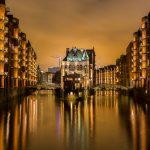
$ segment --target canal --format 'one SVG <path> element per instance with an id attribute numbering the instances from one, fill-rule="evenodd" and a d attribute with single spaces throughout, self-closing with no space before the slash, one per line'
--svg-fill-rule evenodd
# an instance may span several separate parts
<path id="1" fill-rule="evenodd" d="M 83 101 L 68 101 L 57 98 L 55 96 L 51 91 L 40 92 L 40 93 L 17 99 L 7 103 L 0 105 L 0 150 L 48 150 L 50 149 L 55 150 L 59 149 L 64 150 L 66 149 L 71 150 L 81 150 L 79 149 L 88 150 L 136 150 L 146 150 L 150 149 L 150 105 L 145 103 L 143 104 L 139 104 L 135 103 L 132 99 L 125 95 L 121 95 L 114 91 L 97 91 L 95 95 L 88 98 Z"/>

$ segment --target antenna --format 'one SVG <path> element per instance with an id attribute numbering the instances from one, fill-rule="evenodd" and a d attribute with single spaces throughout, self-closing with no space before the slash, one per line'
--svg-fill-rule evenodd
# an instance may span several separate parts
<path id="1" fill-rule="evenodd" d="M 62 57 L 60 56 L 56 57 L 52 56 L 49 57 L 58 59 L 58 67 L 62 67 L 61 66 Z"/>

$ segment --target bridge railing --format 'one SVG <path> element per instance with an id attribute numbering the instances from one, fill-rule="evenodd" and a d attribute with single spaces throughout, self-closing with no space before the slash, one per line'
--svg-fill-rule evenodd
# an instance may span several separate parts
<path id="1" fill-rule="evenodd" d="M 98 85 L 94 88 L 97 89 L 116 89 L 127 90 L 131 88 L 123 86 L 122 85 L 110 84 L 100 84 L 102 85 Z"/>

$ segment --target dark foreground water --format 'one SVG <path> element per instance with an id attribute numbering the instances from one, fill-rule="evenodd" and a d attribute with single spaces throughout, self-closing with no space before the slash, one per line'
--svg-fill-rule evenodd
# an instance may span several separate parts
<path id="1" fill-rule="evenodd" d="M 91 96 L 91 97 L 83 101 L 78 102 L 68 101 L 63 101 L 59 99 L 56 99 L 52 92 L 45 91 L 40 94 L 36 95 L 32 95 L 21 99 L 22 100 L 16 100 L 8 104 L 1 105 L 0 110 L 0 150 L 10 149 L 15 150 L 55 150 L 59 149 L 80 150 L 80 149 L 87 150 L 89 149 L 94 150 L 94 149 L 101 150 L 150 150 L 150 107 L 148 104 L 144 104 L 140 105 L 135 103 L 132 99 L 126 96 L 120 96 L 117 92 L 111 91 L 98 91 L 95 96 Z"/>

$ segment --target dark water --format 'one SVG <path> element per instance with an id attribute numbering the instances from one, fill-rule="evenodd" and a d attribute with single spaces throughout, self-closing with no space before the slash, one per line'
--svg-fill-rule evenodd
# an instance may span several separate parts
<path id="1" fill-rule="evenodd" d="M 37 95 L 33 95 L 14 101 L 9 104 L 2 105 L 0 108 L 0 150 L 5 150 L 9 149 L 16 150 L 45 150 L 50 149 L 55 150 L 59 149 L 80 150 L 80 149 L 87 150 L 89 149 L 94 150 L 94 149 L 101 150 L 146 150 L 150 149 L 150 106 L 147 104 L 140 104 L 135 103 L 132 99 L 126 96 L 120 96 L 117 92 L 111 91 L 98 91 L 95 96 L 92 96 L 87 99 L 83 101 L 78 102 L 70 101 L 61 101 L 60 99 L 56 99 L 52 92 L 48 92 L 42 93 Z"/>

